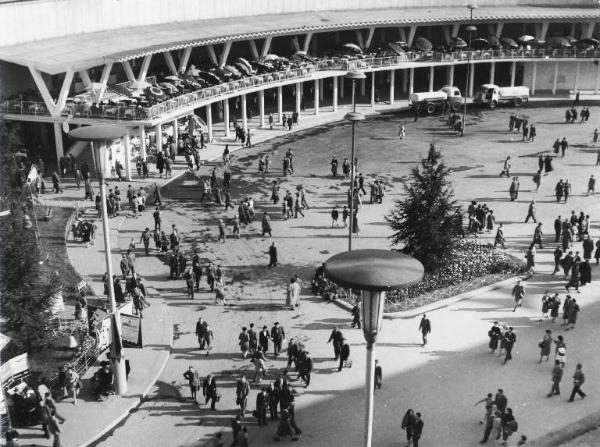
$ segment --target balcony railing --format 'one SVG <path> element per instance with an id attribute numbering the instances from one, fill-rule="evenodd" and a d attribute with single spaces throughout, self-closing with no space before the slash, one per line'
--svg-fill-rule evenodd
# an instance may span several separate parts
<path id="1" fill-rule="evenodd" d="M 314 73 L 322 71 L 338 71 L 379 69 L 392 68 L 403 63 L 412 62 L 464 63 L 468 61 L 535 59 L 549 59 L 600 58 L 600 50 L 554 49 L 536 49 L 528 50 L 519 49 L 515 50 L 479 50 L 448 52 L 425 51 L 421 52 L 407 52 L 401 55 L 388 57 L 367 57 L 359 59 L 336 58 L 316 61 L 303 67 L 272 73 L 250 76 L 245 78 L 183 94 L 148 107 L 137 105 L 92 105 L 85 103 L 67 104 L 61 115 L 84 118 L 131 121 L 153 119 L 180 108 L 227 97 L 233 93 L 243 93 L 262 86 L 279 85 L 282 81 L 307 78 Z M 43 116 L 50 116 L 49 111 L 43 102 L 14 100 L 0 100 L 0 114 L 9 114 Z"/>

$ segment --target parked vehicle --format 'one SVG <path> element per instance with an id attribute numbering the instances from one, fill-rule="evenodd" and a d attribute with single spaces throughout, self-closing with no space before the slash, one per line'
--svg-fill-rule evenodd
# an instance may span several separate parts
<path id="1" fill-rule="evenodd" d="M 475 103 L 489 106 L 491 108 L 495 108 L 498 104 L 505 103 L 512 103 L 515 107 L 519 107 L 523 105 L 523 103 L 528 102 L 530 93 L 529 88 L 524 86 L 500 87 L 494 84 L 483 84 L 478 88 L 474 98 Z"/>
<path id="2" fill-rule="evenodd" d="M 422 113 L 429 115 L 442 111 L 446 101 L 451 110 L 458 111 L 462 102 L 462 96 L 460 90 L 455 87 L 446 86 L 439 90 L 432 92 L 425 92 L 413 93 L 409 95 L 409 106 L 414 109 L 417 108 Z"/>

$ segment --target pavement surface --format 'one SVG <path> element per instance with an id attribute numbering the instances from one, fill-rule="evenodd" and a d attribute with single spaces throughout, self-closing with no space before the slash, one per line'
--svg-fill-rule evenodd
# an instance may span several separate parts
<path id="1" fill-rule="evenodd" d="M 310 388 L 303 388 L 291 372 L 292 383 L 298 390 L 296 420 L 304 432 L 300 443 L 317 446 L 361 445 L 365 357 L 363 333 L 349 327 L 349 313 L 310 294 L 310 283 L 315 267 L 332 255 L 346 249 L 345 229 L 331 227 L 329 213 L 332 205 L 342 206 L 348 181 L 329 176 L 329 161 L 334 153 L 340 162 L 349 152 L 350 131 L 348 124 L 311 126 L 334 114 L 301 118 L 301 125 L 311 129 L 281 136 L 283 131 L 255 131 L 254 142 L 273 136 L 280 137 L 233 154 L 233 200 L 251 195 L 258 213 L 267 210 L 272 218 L 273 238 L 262 238 L 259 220 L 243 229 L 241 239 L 217 243 L 216 218 L 234 216 L 211 204 L 199 204 L 199 180 L 216 167 L 220 175 L 221 163 L 213 162 L 171 183 L 164 191 L 163 227 L 177 223 L 185 251 L 199 250 L 204 258 L 224 265 L 228 306 L 216 305 L 204 282 L 196 300 L 186 299 L 183 280 L 167 280 L 168 268 L 157 256 L 139 257 L 139 268 L 148 285 L 156 291 L 143 330 L 173 321 L 173 344 L 169 358 L 148 398 L 120 425 L 106 435 L 97 445 L 120 446 L 124 444 L 178 446 L 204 445 L 217 432 L 229 433 L 229 422 L 235 414 L 235 382 L 243 371 L 252 372 L 250 362 L 241 358 L 236 340 L 241 327 L 252 322 L 258 327 L 280 321 L 289 336 L 302 339 L 316 364 Z M 546 248 L 538 250 L 536 274 L 527 282 L 527 296 L 523 307 L 512 313 L 511 284 L 429 313 L 434 330 L 428 345 L 422 348 L 417 330 L 419 318 L 385 321 L 375 352 L 384 369 L 384 388 L 376 392 L 374 446 L 398 445 L 404 438 L 399 422 L 408 407 L 421 412 L 426 423 L 421 446 L 475 446 L 484 432 L 478 422 L 484 411 L 473 404 L 487 393 L 503 387 L 519 422 L 519 433 L 532 439 L 584 417 L 599 406 L 597 373 L 600 363 L 596 350 L 600 307 L 595 303 L 598 287 L 593 283 L 575 294 L 583 309 L 576 330 L 567 332 L 558 324 L 540 320 L 541 295 L 546 289 L 564 294 L 564 280 L 551 276 L 553 237 L 547 236 Z M 522 258 L 535 224 L 523 224 L 529 200 L 537 200 L 538 216 L 549 234 L 556 214 L 567 215 L 573 210 L 598 215 L 598 198 L 585 196 L 588 175 L 597 174 L 596 149 L 588 147 L 599 107 L 591 107 L 592 123 L 563 125 L 564 109 L 533 104 L 524 111 L 539 131 L 535 143 L 522 143 L 519 136 L 507 133 L 509 109 L 477 111 L 470 117 L 464 138 L 454 136 L 439 118 L 421 119 L 416 123 L 403 114 L 384 115 L 359 125 L 357 133 L 359 168 L 369 182 L 378 179 L 385 182 L 387 194 L 383 205 L 363 205 L 359 214 L 360 233 L 352 245 L 357 248 L 389 248 L 389 228 L 382 219 L 399 196 L 410 169 L 426 154 L 429 142 L 434 142 L 451 168 L 457 199 L 466 205 L 471 199 L 487 203 L 504 226 L 510 253 Z M 546 399 L 550 384 L 550 363 L 538 364 L 538 342 L 547 328 L 564 335 L 569 350 L 561 398 Z M 191 363 L 204 375 L 215 373 L 222 397 L 215 412 L 191 402 L 182 374 Z M 304 218 L 281 220 L 281 211 L 269 203 L 270 181 L 281 180 L 282 191 L 304 185 L 311 208 Z M 487 330 L 495 319 L 515 327 L 518 339 L 513 360 L 505 366 L 487 350 Z M 539 193 L 531 192 L 538 153 L 550 150 L 555 138 L 566 136 L 572 146 L 564 159 L 555 159 L 553 172 L 544 177 Z M 326 344 L 331 328 L 340 324 L 352 350 L 353 367 L 337 373 L 331 346 Z M 285 285 L 295 273 L 303 279 L 302 315 L 284 309 Z M 585 365 L 587 400 L 566 403 L 574 366 L 579 360 Z M 210 357 L 198 350 L 193 326 L 200 315 L 209 322 L 216 336 Z M 137 219 L 125 219 L 119 226 L 118 244 L 121 249 L 153 220 L 149 212 Z M 513 158 L 513 172 L 522 179 L 519 201 L 508 201 L 509 180 L 497 177 L 506 154 Z M 251 445 L 273 445 L 274 423 L 261 429 L 248 417 Z M 88 250 L 87 263 L 74 262 L 94 281 L 102 277 L 103 257 Z M 570 178 L 574 192 L 567 205 L 554 203 L 553 190 L 558 178 Z M 258 176 L 256 157 L 261 152 L 273 156 L 272 174 L 264 179 Z M 282 180 L 281 159 L 289 146 L 294 152 L 294 174 Z M 280 266 L 267 270 L 266 250 L 273 240 L 278 244 Z M 268 359 L 268 380 L 280 375 L 284 360 Z M 399 121 L 407 122 L 407 136 L 402 142 L 397 137 Z M 253 386 L 249 406 L 252 410 L 258 386 Z M 222 149 L 217 143 L 209 151 L 218 156 Z M 91 409 L 89 415 L 108 411 L 105 402 L 101 410 Z M 592 236 L 598 238 L 598 225 L 592 224 Z M 132 362 L 133 372 L 141 368 Z M 77 426 L 64 427 L 79 432 Z"/>

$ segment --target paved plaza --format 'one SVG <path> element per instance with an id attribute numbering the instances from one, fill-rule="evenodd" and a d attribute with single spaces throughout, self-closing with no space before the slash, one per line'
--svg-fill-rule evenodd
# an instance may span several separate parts
<path id="1" fill-rule="evenodd" d="M 217 160 L 171 183 L 165 190 L 164 227 L 177 223 L 186 252 L 199 248 L 203 258 L 224 265 L 228 306 L 214 305 L 214 296 L 204 287 L 194 302 L 185 298 L 183 280 L 168 280 L 168 266 L 156 257 L 141 258 L 140 269 L 147 283 L 156 290 L 176 326 L 171 356 L 149 399 L 101 444 L 112 447 L 129 442 L 169 445 L 197 445 L 219 431 L 226 431 L 235 412 L 235 382 L 242 372 L 254 373 L 250 362 L 241 358 L 236 340 L 241 327 L 252 322 L 258 327 L 280 321 L 289 336 L 302 339 L 316 364 L 310 388 L 298 387 L 296 418 L 304 432 L 301 443 L 318 446 L 360 444 L 363 417 L 364 343 L 361 331 L 349 328 L 349 312 L 311 295 L 309 284 L 315 268 L 330 256 L 346 249 L 346 231 L 331 227 L 329 215 L 332 205 L 343 206 L 347 180 L 331 178 L 328 165 L 333 154 L 341 161 L 348 153 L 350 127 L 345 123 L 319 126 L 233 153 L 233 198 L 254 197 L 257 213 L 267 210 L 272 217 L 273 238 L 261 238 L 259 221 L 242 229 L 241 239 L 217 243 L 217 217 L 231 217 L 235 212 L 198 202 L 200 191 L 198 181 L 215 167 L 221 175 L 223 165 Z M 430 313 L 434 333 L 426 349 L 420 346 L 418 318 L 385 320 L 376 355 L 384 368 L 384 386 L 376 392 L 374 445 L 397 445 L 404 437 L 398 426 L 407 407 L 420 411 L 426 421 L 422 445 L 474 446 L 482 437 L 481 408 L 473 405 L 487 393 L 503 387 L 523 433 L 531 439 L 583 417 L 598 407 L 596 372 L 600 366 L 598 356 L 594 355 L 598 330 L 595 324 L 600 308 L 593 302 L 595 285 L 586 286 L 577 297 L 584 310 L 575 331 L 564 333 L 569 348 L 562 398 L 546 399 L 550 384 L 550 365 L 538 363 L 537 343 L 547 327 L 556 335 L 563 332 L 557 323 L 539 322 L 541 293 L 546 289 L 564 294 L 564 280 L 551 277 L 553 245 L 547 235 L 547 248 L 538 252 L 538 272 L 527 283 L 525 306 L 512 314 L 511 284 Z M 534 224 L 523 224 L 529 200 L 538 201 L 538 217 L 549 235 L 555 215 L 583 210 L 593 217 L 598 214 L 598 199 L 584 196 L 588 176 L 595 172 L 596 150 L 588 147 L 593 129 L 592 124 L 562 125 L 562 107 L 537 107 L 524 110 L 539 130 L 535 143 L 522 143 L 519 136 L 507 132 L 509 108 L 475 114 L 464 138 L 453 136 L 439 118 L 420 119 L 416 124 L 401 115 L 385 115 L 359 125 L 357 136 L 359 168 L 369 182 L 377 179 L 385 181 L 387 192 L 383 206 L 364 204 L 359 213 L 360 233 L 353 244 L 357 248 L 389 248 L 389 228 L 382 219 L 402 191 L 402 182 L 416 162 L 425 154 L 429 143 L 434 142 L 451 168 L 457 198 L 464 204 L 471 200 L 486 202 L 505 226 L 509 251 L 520 259 L 532 236 Z M 294 174 L 282 180 L 281 191 L 304 185 L 311 208 L 304 218 L 281 220 L 281 210 L 269 202 L 271 180 L 281 180 L 281 159 L 289 146 L 294 152 Z M 204 375 L 214 373 L 223 396 L 216 412 L 192 404 L 182 373 L 192 364 Z M 487 351 L 487 330 L 495 319 L 516 327 L 518 338 L 513 361 L 505 366 Z M 551 149 L 554 138 L 566 136 L 572 146 L 564 159 L 555 159 L 555 171 L 543 178 L 541 190 L 535 195 L 532 181 L 539 153 Z M 338 373 L 327 340 L 333 326 L 340 325 L 352 348 L 353 367 Z M 584 362 L 590 398 L 568 405 L 565 396 L 577 361 Z M 304 280 L 302 316 L 283 309 L 287 279 L 296 273 Z M 193 328 L 199 315 L 209 321 L 215 334 L 214 348 L 209 358 L 198 350 Z M 521 194 L 517 202 L 508 201 L 508 180 L 498 178 L 502 160 L 509 154 L 513 159 L 513 172 L 521 178 Z M 141 218 L 124 220 L 119 233 L 120 248 L 152 221 L 148 212 Z M 260 428 L 249 418 L 251 445 L 272 445 L 276 425 Z M 568 205 L 555 205 L 553 186 L 559 178 L 570 178 L 574 193 Z M 273 156 L 272 174 L 263 178 L 257 174 L 257 156 L 262 153 Z M 268 270 L 265 251 L 273 240 L 278 244 L 280 266 Z M 284 360 L 268 360 L 268 379 L 274 379 L 284 367 Z M 407 137 L 400 142 L 397 135 L 400 121 L 407 121 Z M 249 408 L 253 409 L 257 387 L 252 387 Z M 144 319 L 145 328 L 152 325 L 152 320 Z M 598 235 L 597 225 L 593 225 L 593 237 Z M 599 109 L 591 108 L 592 118 Z"/>

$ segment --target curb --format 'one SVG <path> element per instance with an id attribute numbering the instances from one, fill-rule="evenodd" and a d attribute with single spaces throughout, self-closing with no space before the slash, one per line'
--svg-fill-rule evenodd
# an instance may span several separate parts
<path id="1" fill-rule="evenodd" d="M 553 431 L 536 439 L 532 440 L 531 445 L 533 447 L 558 447 L 600 426 L 600 411 L 597 411 L 564 427 Z"/>
<path id="2" fill-rule="evenodd" d="M 436 310 L 446 307 L 454 303 L 472 298 L 476 295 L 500 288 L 512 283 L 515 282 L 517 277 L 512 277 L 507 279 L 476 289 L 448 298 L 423 306 L 411 310 L 394 312 L 388 313 L 384 312 L 383 318 L 392 320 L 395 319 L 408 319 Z M 350 312 L 353 306 L 344 300 L 334 300 L 333 303 L 339 307 Z"/>

